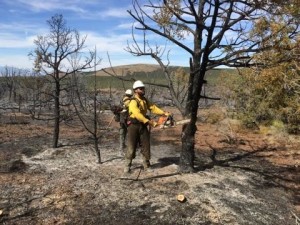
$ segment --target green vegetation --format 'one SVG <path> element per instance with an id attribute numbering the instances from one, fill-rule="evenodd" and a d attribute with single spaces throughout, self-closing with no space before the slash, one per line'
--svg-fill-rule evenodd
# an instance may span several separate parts
<path id="1" fill-rule="evenodd" d="M 157 70 L 152 72 L 135 72 L 123 77 L 130 81 L 124 81 L 115 77 L 107 75 L 108 76 L 96 76 L 96 83 L 97 89 L 103 89 L 112 88 L 116 89 L 131 88 L 133 80 L 141 80 L 146 83 L 148 82 L 160 84 L 167 84 L 167 80 L 166 80 L 162 71 L 161 70 Z M 219 76 L 225 72 L 229 74 L 235 74 L 236 70 L 230 69 L 216 69 L 207 72 L 206 79 L 210 85 L 216 85 Z M 89 90 L 93 90 L 94 84 L 94 79 L 93 72 L 84 72 L 81 78 L 83 82 L 86 83 Z M 43 79 L 43 76 L 30 76 L 17 76 L 13 78 L 17 83 L 34 83 L 34 79 Z M 8 77 L 0 76 L 0 82 L 1 86 L 5 86 L 5 82 Z M 188 72 L 189 68 L 185 67 L 184 69 Z M 178 67 L 171 68 L 175 71 Z"/>
<path id="2" fill-rule="evenodd" d="M 277 127 L 285 125 L 286 130 L 290 133 L 300 133 L 300 108 L 299 75 L 299 71 L 295 61 L 290 63 L 282 63 L 269 68 L 260 70 L 256 69 L 252 70 L 248 69 L 242 70 L 238 76 L 230 75 L 221 75 L 219 84 L 222 89 L 227 103 L 227 107 L 233 110 L 238 119 L 242 120 L 244 124 L 250 127 L 253 125 L 258 124 Z"/>
<path id="3" fill-rule="evenodd" d="M 149 72 L 134 72 L 130 74 L 125 76 L 124 78 L 130 81 L 124 81 L 115 77 L 107 75 L 108 76 L 97 76 L 96 79 L 97 88 L 100 89 L 112 88 L 117 89 L 123 88 L 128 89 L 126 88 L 131 88 L 133 81 L 134 80 L 141 80 L 146 83 L 149 82 L 159 84 L 167 84 L 167 80 L 166 80 L 162 71 L 160 70 L 155 70 L 157 71 Z M 215 85 L 219 76 L 226 71 L 230 74 L 235 72 L 235 70 L 231 69 L 216 69 L 207 72 L 206 79 L 210 85 Z M 93 72 L 88 72 L 90 73 L 84 73 L 83 77 L 86 81 L 88 86 L 89 91 L 90 89 L 91 91 L 94 85 L 94 79 Z M 179 67 L 173 67 L 172 70 L 174 71 Z M 184 69 L 188 72 L 189 68 L 185 67 Z"/>

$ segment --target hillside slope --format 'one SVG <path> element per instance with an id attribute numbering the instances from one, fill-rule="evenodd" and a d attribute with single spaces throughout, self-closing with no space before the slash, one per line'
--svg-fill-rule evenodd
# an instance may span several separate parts
<path id="1" fill-rule="evenodd" d="M 116 66 L 112 68 L 104 68 L 107 72 L 115 74 L 119 76 L 126 76 L 126 75 L 138 72 L 152 72 L 160 69 L 160 67 L 159 65 L 151 64 L 129 64 L 131 65 L 126 65 Z M 100 70 L 96 72 L 97 77 L 98 76 L 108 76 L 108 74 L 101 70 Z"/>

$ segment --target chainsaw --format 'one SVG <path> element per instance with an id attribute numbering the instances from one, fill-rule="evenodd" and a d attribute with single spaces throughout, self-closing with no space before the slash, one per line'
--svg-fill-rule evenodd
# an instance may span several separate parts
<path id="1" fill-rule="evenodd" d="M 190 119 L 183 120 L 179 121 L 175 121 L 173 115 L 166 116 L 164 115 L 158 118 L 158 122 L 157 123 L 158 125 L 161 129 L 173 127 L 177 125 L 189 123 L 190 121 Z"/>

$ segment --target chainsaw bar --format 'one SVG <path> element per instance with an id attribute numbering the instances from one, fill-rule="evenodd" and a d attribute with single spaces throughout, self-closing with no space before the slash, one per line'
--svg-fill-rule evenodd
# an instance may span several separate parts
<path id="1" fill-rule="evenodd" d="M 173 117 L 169 116 L 163 123 L 159 123 L 160 125 L 158 126 L 162 129 L 174 127 L 178 125 L 182 125 L 186 124 L 190 122 L 190 119 L 188 119 L 177 121 L 174 120 Z"/>

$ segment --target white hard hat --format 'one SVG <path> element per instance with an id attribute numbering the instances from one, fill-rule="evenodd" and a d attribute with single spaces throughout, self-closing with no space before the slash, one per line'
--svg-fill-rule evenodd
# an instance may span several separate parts
<path id="1" fill-rule="evenodd" d="M 136 89 L 141 87 L 145 87 L 145 86 L 142 81 L 138 80 L 136 81 L 135 81 L 133 85 L 133 89 Z"/>
<path id="2" fill-rule="evenodd" d="M 132 95 L 133 93 L 131 89 L 127 89 L 125 92 L 126 95 Z"/>

